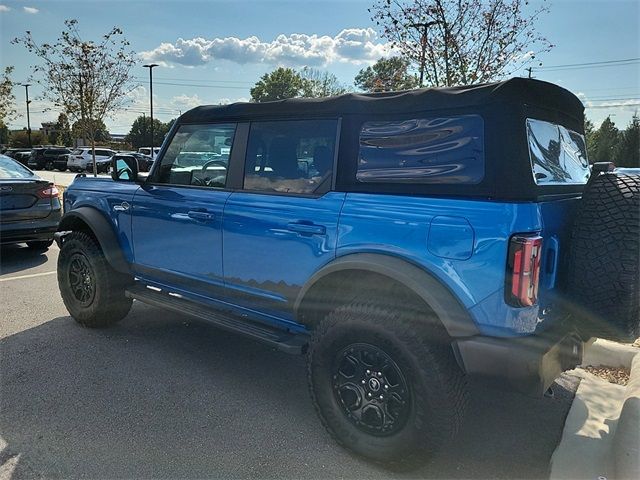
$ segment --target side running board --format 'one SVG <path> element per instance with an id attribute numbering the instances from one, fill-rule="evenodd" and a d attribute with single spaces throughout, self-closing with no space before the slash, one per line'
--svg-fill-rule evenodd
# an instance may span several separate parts
<path id="1" fill-rule="evenodd" d="M 291 354 L 304 354 L 308 340 L 308 335 L 302 334 L 296 334 L 279 330 L 219 311 L 167 293 L 150 289 L 143 285 L 134 285 L 126 290 L 126 296 L 144 303 L 161 308 L 189 315 L 206 321 L 220 328 L 237 333 L 262 342 L 272 346 L 283 352 Z"/>

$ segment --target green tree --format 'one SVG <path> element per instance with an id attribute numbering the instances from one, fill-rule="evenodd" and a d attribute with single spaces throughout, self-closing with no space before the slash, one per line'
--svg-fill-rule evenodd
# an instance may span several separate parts
<path id="1" fill-rule="evenodd" d="M 596 149 L 597 147 L 596 142 L 597 132 L 592 121 L 588 119 L 585 119 L 585 124 L 584 128 L 585 134 L 585 138 L 587 150 L 587 155 L 591 163 L 596 156 Z"/>
<path id="2" fill-rule="evenodd" d="M 98 142 L 106 142 L 110 140 L 110 135 L 105 124 L 102 120 L 92 120 L 86 119 L 84 120 L 77 120 L 72 126 L 72 135 L 77 139 L 82 139 L 84 144 L 87 145 L 87 140 L 91 141 L 92 148 Z M 91 137 L 87 136 L 87 132 L 92 132 Z"/>
<path id="3" fill-rule="evenodd" d="M 56 122 L 56 133 L 55 137 L 51 139 L 54 144 L 69 146 L 72 146 L 74 142 L 72 131 L 69 123 L 68 116 L 64 113 L 60 113 Z"/>
<path id="4" fill-rule="evenodd" d="M 618 143 L 615 148 L 615 164 L 619 167 L 640 167 L 640 118 L 636 113 L 625 130 L 620 133 Z"/>
<path id="5" fill-rule="evenodd" d="M 133 123 L 129 132 L 125 138 L 125 142 L 130 143 L 135 149 L 146 146 L 150 146 L 151 138 L 151 122 L 149 117 L 139 115 Z M 154 119 L 153 123 L 154 131 L 154 138 L 153 145 L 157 146 L 161 145 L 169 129 L 169 125 L 164 123 L 157 119 Z"/>
<path id="6" fill-rule="evenodd" d="M 542 14 L 549 10 L 545 3 L 534 7 L 526 0 L 375 0 L 369 10 L 383 37 L 390 41 L 393 47 L 414 65 L 419 75 L 418 85 L 447 86 L 487 82 L 507 75 L 521 68 L 534 59 L 536 54 L 550 50 L 553 46 L 537 32 L 536 26 Z"/>
<path id="7" fill-rule="evenodd" d="M 299 73 L 304 81 L 303 96 L 312 98 L 333 96 L 344 94 L 347 90 L 345 86 L 341 84 L 335 75 L 326 71 L 322 71 L 308 67 L 304 67 Z"/>
<path id="8" fill-rule="evenodd" d="M 616 147 L 618 143 L 620 135 L 619 131 L 609 116 L 603 122 L 595 134 L 595 152 L 593 158 L 591 158 L 591 163 L 600 162 L 611 162 L 615 160 Z"/>
<path id="9" fill-rule="evenodd" d="M 299 73 L 290 68 L 279 67 L 272 72 L 263 75 L 260 79 L 250 91 L 252 100 L 256 102 L 264 102 L 305 96 L 305 92 L 306 82 Z"/>
<path id="10" fill-rule="evenodd" d="M 89 140 L 91 146 L 95 147 L 96 141 L 100 141 L 104 132 L 101 128 L 105 119 L 113 114 L 129 101 L 128 93 L 133 87 L 131 69 L 136 62 L 135 52 L 130 50 L 129 43 L 124 37 L 121 28 L 114 27 L 96 41 L 83 39 L 80 35 L 77 19 L 64 21 L 64 30 L 54 43 L 39 43 L 34 40 L 31 31 L 27 31 L 23 37 L 14 39 L 12 43 L 21 44 L 40 60 L 40 64 L 34 66 L 35 81 L 43 86 L 43 92 L 40 98 L 50 101 L 53 105 L 62 109 L 82 132 L 80 136 Z M 95 149 L 93 147 L 94 175 L 96 174 Z"/>
<path id="11" fill-rule="evenodd" d="M 369 92 L 375 92 L 392 91 L 412 89 L 417 87 L 418 83 L 416 76 L 408 73 L 409 62 L 399 57 L 392 57 L 387 59 L 381 58 L 373 65 L 361 70 L 355 78 L 355 85 L 360 89 Z"/>
<path id="12" fill-rule="evenodd" d="M 8 128 L 4 123 L 0 122 L 0 144 L 5 145 L 9 143 L 9 137 L 10 137 Z"/>

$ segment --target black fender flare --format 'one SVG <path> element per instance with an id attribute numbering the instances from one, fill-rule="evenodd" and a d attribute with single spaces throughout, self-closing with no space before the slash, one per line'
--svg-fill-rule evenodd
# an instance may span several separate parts
<path id="1" fill-rule="evenodd" d="M 339 257 L 319 270 L 308 280 L 299 293 L 294 304 L 294 312 L 297 317 L 306 295 L 321 279 L 336 273 L 350 271 L 363 271 L 379 274 L 390 278 L 405 286 L 425 302 L 435 312 L 450 336 L 455 338 L 472 336 L 479 334 L 479 330 L 466 309 L 452 292 L 439 280 L 429 272 L 406 260 L 384 254 L 368 253 L 355 253 Z"/>
<path id="2" fill-rule="evenodd" d="M 130 267 L 123 253 L 119 242 L 111 222 L 107 220 L 101 212 L 95 208 L 91 207 L 80 207 L 64 214 L 58 227 L 58 232 L 55 236 L 57 243 L 61 248 L 64 241 L 65 234 L 71 231 L 76 230 L 75 226 L 80 222 L 86 225 L 98 241 L 108 263 L 117 271 L 124 273 L 130 273 Z"/>

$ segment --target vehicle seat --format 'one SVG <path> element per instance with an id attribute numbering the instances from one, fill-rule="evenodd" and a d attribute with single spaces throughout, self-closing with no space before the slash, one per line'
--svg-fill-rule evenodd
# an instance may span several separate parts
<path id="1" fill-rule="evenodd" d="M 269 151 L 269 164 L 273 171 L 274 176 L 288 179 L 292 179 L 301 177 L 301 173 L 298 168 L 298 164 L 296 142 L 289 138 L 285 137 L 277 137 L 272 140 Z"/>
<path id="2" fill-rule="evenodd" d="M 332 170 L 332 166 L 333 160 L 331 157 L 331 153 L 330 149 L 326 146 L 318 146 L 314 148 L 313 159 L 313 163 L 316 170 L 318 171 L 319 175 L 323 177 Z"/>

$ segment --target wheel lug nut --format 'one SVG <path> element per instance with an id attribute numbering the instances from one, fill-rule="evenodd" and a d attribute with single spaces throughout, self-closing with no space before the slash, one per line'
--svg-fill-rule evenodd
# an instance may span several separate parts
<path id="1" fill-rule="evenodd" d="M 382 377 L 382 372 L 377 372 L 377 376 L 380 377 Z"/>
<path id="2" fill-rule="evenodd" d="M 371 398 L 372 396 L 373 395 L 369 392 L 367 395 L 368 398 Z"/>
<path id="3" fill-rule="evenodd" d="M 380 395 L 379 398 L 381 400 L 383 400 L 383 395 Z"/>
<path id="4" fill-rule="evenodd" d="M 389 386 L 385 384 L 384 387 L 385 391 L 386 390 L 390 387 Z"/>
<path id="5" fill-rule="evenodd" d="M 361 382 L 363 385 L 367 383 L 365 382 L 367 381 L 363 380 Z"/>
<path id="6" fill-rule="evenodd" d="M 366 374 L 369 375 L 371 374 L 371 371 L 370 370 L 366 370 Z"/>

